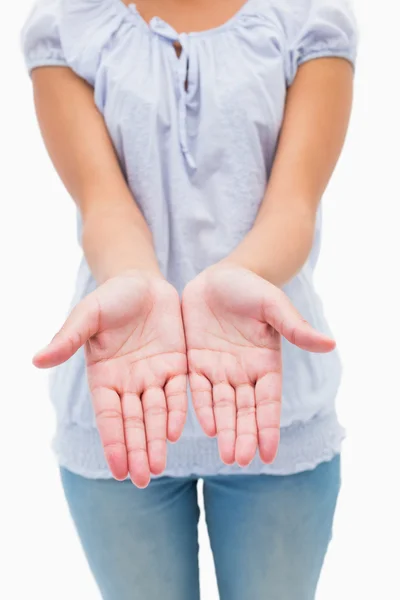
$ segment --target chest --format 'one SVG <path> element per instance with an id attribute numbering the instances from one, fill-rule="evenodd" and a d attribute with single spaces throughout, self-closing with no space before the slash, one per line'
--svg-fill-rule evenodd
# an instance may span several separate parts
<path id="1" fill-rule="evenodd" d="M 196 155 L 203 154 L 206 162 L 218 160 L 230 152 L 272 156 L 282 120 L 286 93 L 284 68 L 285 62 L 285 43 L 273 17 L 262 19 L 242 12 L 243 0 L 239 3 L 221 0 L 212 6 L 208 0 L 188 2 L 176 0 L 148 0 L 130 6 L 130 18 L 103 51 L 95 82 L 95 96 L 98 107 L 104 115 L 110 132 L 116 147 L 126 147 L 126 143 L 140 149 L 135 161 L 142 162 L 143 154 L 152 156 L 155 143 L 161 152 L 170 154 L 175 147 L 185 156 L 188 164 L 197 163 Z M 180 14 L 178 6 L 186 7 Z"/>

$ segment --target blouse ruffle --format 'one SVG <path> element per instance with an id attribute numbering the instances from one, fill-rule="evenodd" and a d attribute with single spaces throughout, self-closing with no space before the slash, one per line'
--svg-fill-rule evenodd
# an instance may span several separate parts
<path id="1" fill-rule="evenodd" d="M 59 27 L 60 19 L 60 4 L 59 0 L 41 0 L 35 4 L 26 21 L 21 33 L 21 39 L 22 49 L 27 69 L 30 73 L 34 68 L 42 66 L 68 66 L 61 43 Z"/>
<path id="2" fill-rule="evenodd" d="M 26 64 L 29 71 L 36 67 L 46 65 L 67 65 L 92 85 L 105 48 L 114 43 L 119 36 L 132 35 L 132 29 L 139 25 L 145 25 L 151 35 L 152 27 L 145 24 L 134 4 L 127 6 L 120 0 L 38 0 L 22 31 L 22 43 Z M 284 38 L 286 75 L 287 85 L 291 84 L 300 65 L 309 60 L 322 57 L 342 57 L 355 64 L 358 38 L 355 17 L 348 0 L 248 0 L 243 6 L 225 25 L 189 36 L 205 36 L 234 29 L 239 37 L 244 29 L 271 23 L 274 19 Z"/>

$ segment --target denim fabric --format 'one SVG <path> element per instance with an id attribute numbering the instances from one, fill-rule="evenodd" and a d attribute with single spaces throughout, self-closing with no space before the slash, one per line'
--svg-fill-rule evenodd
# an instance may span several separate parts
<path id="1" fill-rule="evenodd" d="M 333 518 L 340 485 L 340 459 L 337 455 L 332 461 L 321 464 L 313 470 L 290 476 L 213 476 L 204 478 L 204 499 L 205 513 L 221 600 L 312 600 L 331 535 Z M 127 481 L 85 479 L 62 468 L 62 479 L 69 506 L 91 569 L 105 600 L 199 600 L 198 544 L 197 527 L 199 512 L 197 500 L 197 480 L 193 478 L 162 478 L 152 481 L 147 489 L 139 490 Z"/>

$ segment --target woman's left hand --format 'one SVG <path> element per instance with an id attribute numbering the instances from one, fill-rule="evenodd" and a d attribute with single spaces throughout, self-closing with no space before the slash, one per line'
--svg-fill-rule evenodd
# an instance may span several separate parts
<path id="1" fill-rule="evenodd" d="M 210 436 L 218 435 L 218 442 L 221 459 L 227 464 L 237 463 L 242 466 L 248 465 L 255 455 L 258 446 L 261 459 L 266 463 L 271 463 L 275 457 L 279 446 L 282 375 L 281 350 L 281 334 L 292 343 L 306 350 L 314 352 L 330 352 L 335 346 L 335 342 L 312 328 L 299 314 L 281 290 L 247 269 L 225 262 L 207 269 L 186 286 L 183 294 L 182 307 L 187 346 L 189 375 L 194 406 L 199 420 L 206 434 Z"/>

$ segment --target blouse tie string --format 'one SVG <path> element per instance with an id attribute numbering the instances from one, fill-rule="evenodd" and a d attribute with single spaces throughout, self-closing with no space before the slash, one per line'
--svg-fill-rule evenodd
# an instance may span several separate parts
<path id="1" fill-rule="evenodd" d="M 195 170 L 196 164 L 188 146 L 187 117 L 188 94 L 187 87 L 189 75 L 189 67 L 192 68 L 192 63 L 195 59 L 195 55 L 191 55 L 190 48 L 190 36 L 185 33 L 179 34 L 168 24 L 161 19 L 154 17 L 150 23 L 150 27 L 156 34 L 165 39 L 180 47 L 180 55 L 177 59 L 177 67 L 176 71 L 178 94 L 178 122 L 180 144 L 181 150 L 189 167 Z"/>

